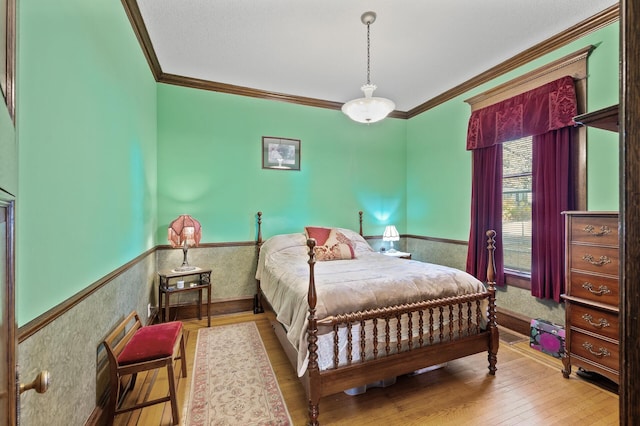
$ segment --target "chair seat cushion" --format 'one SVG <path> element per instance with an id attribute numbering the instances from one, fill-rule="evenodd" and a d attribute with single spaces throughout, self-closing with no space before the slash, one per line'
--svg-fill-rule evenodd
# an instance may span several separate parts
<path id="1" fill-rule="evenodd" d="M 118 364 L 125 365 L 173 356 L 173 349 L 182 329 L 182 323 L 178 321 L 147 326 L 139 328 L 127 344 L 118 357 Z"/>

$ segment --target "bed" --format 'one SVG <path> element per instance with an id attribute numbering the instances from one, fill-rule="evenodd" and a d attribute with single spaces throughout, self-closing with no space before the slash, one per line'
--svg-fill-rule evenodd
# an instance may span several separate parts
<path id="1" fill-rule="evenodd" d="M 265 306 L 275 314 L 274 330 L 304 386 L 309 402 L 309 425 L 319 425 L 319 402 L 321 397 L 340 392 L 358 393 L 368 385 L 394 383 L 395 377 L 476 353 L 487 351 L 489 374 L 495 375 L 499 341 L 495 309 L 494 231 L 488 231 L 488 281 L 486 285 L 466 273 L 453 268 L 383 255 L 374 251 L 362 235 L 362 212 L 359 212 L 359 233 L 345 228 L 305 227 L 305 232 L 277 235 L 262 242 L 262 214 L 258 212 L 258 263 L 256 273 L 257 289 L 254 312 L 263 312 Z"/>

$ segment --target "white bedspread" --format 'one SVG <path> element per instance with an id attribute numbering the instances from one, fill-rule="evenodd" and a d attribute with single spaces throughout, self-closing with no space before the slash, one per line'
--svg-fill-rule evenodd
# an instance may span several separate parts
<path id="1" fill-rule="evenodd" d="M 356 259 L 315 262 L 315 282 L 318 298 L 316 313 L 318 319 L 331 315 L 399 304 L 485 291 L 484 285 L 478 280 L 465 272 L 450 267 L 391 257 L 376 253 L 360 235 L 352 231 L 341 229 L 354 243 Z M 308 358 L 306 334 L 308 313 L 307 293 L 309 281 L 308 249 L 305 235 L 300 233 L 274 236 L 262 244 L 256 275 L 263 292 L 276 313 L 278 321 L 286 327 L 288 340 L 298 349 L 298 374 L 303 375 L 306 369 Z"/>

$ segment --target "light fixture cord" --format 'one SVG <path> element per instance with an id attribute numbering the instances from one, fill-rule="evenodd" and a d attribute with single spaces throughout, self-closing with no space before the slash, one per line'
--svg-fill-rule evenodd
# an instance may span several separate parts
<path id="1" fill-rule="evenodd" d="M 370 23 L 367 23 L 367 80 L 366 84 L 369 85 L 370 83 Z"/>

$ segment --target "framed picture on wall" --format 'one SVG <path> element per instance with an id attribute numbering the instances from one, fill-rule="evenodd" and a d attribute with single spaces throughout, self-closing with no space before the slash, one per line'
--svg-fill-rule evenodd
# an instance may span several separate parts
<path id="1" fill-rule="evenodd" d="M 300 140 L 294 139 L 275 137 L 262 137 L 262 169 L 290 170 L 300 170 Z"/>

